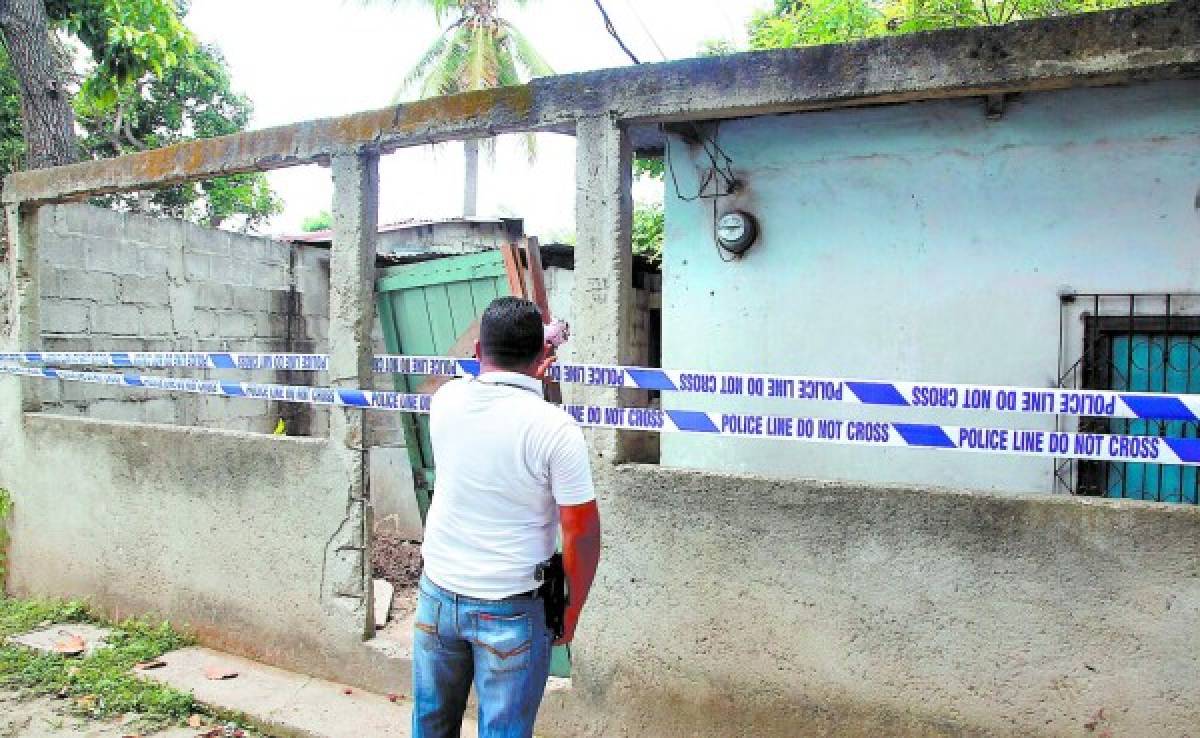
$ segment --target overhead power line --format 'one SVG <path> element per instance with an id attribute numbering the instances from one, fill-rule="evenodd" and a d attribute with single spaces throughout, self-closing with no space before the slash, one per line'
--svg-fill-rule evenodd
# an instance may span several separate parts
<path id="1" fill-rule="evenodd" d="M 641 63 L 633 53 L 626 45 L 613 25 L 607 13 L 600 0 L 594 0 L 595 4 L 602 16 L 608 33 L 614 38 L 620 47 L 635 65 Z"/>
<path id="2" fill-rule="evenodd" d="M 625 0 L 625 3 L 633 16 L 665 62 L 668 58 L 661 46 L 643 19 L 636 9 L 633 0 Z"/>

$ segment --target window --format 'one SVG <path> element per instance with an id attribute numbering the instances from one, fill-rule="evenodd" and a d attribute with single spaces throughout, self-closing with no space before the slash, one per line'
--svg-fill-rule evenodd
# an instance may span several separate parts
<path id="1" fill-rule="evenodd" d="M 1196 304 L 1196 295 L 1076 295 L 1073 300 L 1064 299 L 1064 314 L 1072 303 L 1082 325 L 1082 356 L 1064 376 L 1061 386 L 1139 392 L 1200 393 L 1200 315 L 1184 313 L 1184 307 Z M 1063 460 L 1056 469 L 1057 483 L 1075 494 L 1200 505 L 1200 468 L 1175 465 Z M 1196 422 L 1115 418 L 1082 418 L 1078 430 L 1085 432 L 1200 438 L 1200 425 Z"/>

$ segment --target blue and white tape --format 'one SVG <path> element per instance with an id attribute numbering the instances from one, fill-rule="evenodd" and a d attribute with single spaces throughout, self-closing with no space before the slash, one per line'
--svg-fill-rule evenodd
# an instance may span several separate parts
<path id="1" fill-rule="evenodd" d="M 219 380 L 209 380 L 114 373 L 76 371 L 45 367 L 0 366 L 0 372 L 23 376 L 133 388 L 169 391 L 239 398 L 361 408 L 373 408 L 414 412 L 428 412 L 431 395 L 368 390 L 285 385 Z"/>
<path id="2" fill-rule="evenodd" d="M 564 363 L 552 366 L 547 377 L 553 381 L 599 387 L 653 390 L 736 397 L 762 397 L 879 406 L 944 408 L 952 410 L 989 411 L 1030 415 L 1055 415 L 1167 420 L 1200 422 L 1200 395 L 1190 394 L 1060 389 L 954 383 L 866 380 L 846 378 L 689 370 Z M 121 367 L 312 371 L 328 370 L 327 354 L 201 352 L 26 352 L 0 354 L 0 362 L 53 366 L 74 365 Z M 477 360 L 448 357 L 385 355 L 374 358 L 374 371 L 381 373 L 458 376 L 476 375 L 480 369 Z"/>
<path id="3" fill-rule="evenodd" d="M 671 432 L 848 445 L 919 448 L 975 453 L 1200 466 L 1200 439 L 1040 431 L 768 415 L 574 405 L 563 407 L 583 426 L 664 433 Z M 160 377 L 131 374 L 74 371 L 45 367 L 0 366 L 0 373 L 125 387 L 232 397 L 420 413 L 429 412 L 430 396 L 395 392 Z"/>

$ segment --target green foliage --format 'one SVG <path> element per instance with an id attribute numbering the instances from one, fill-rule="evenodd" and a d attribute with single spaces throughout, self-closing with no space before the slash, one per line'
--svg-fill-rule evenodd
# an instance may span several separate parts
<path id="1" fill-rule="evenodd" d="M 76 98 L 76 116 L 86 132 L 81 142 L 83 150 L 93 158 L 104 158 L 193 139 L 232 134 L 246 129 L 253 111 L 248 98 L 235 92 L 227 65 L 217 49 L 197 46 L 161 75 L 148 76 L 123 89 L 112 106 L 85 94 Z M 214 227 L 235 216 L 243 216 L 245 229 L 253 228 L 282 210 L 282 204 L 270 189 L 264 175 L 252 172 L 159 190 L 149 195 L 120 195 L 101 199 L 102 203 L 149 214 L 185 218 Z"/>
<path id="2" fill-rule="evenodd" d="M 849 41 L 881 34 L 886 30 L 884 15 L 871 0 L 808 0 L 802 3 L 778 2 L 774 11 L 755 13 L 748 25 L 749 45 L 753 49 L 782 48 Z"/>
<path id="3" fill-rule="evenodd" d="M 648 158 L 639 157 L 634 159 L 634 172 L 635 176 L 645 176 L 650 178 L 659 180 L 663 179 L 665 171 L 665 163 L 663 157 L 658 157 Z"/>
<path id="4" fill-rule="evenodd" d="M 166 624 L 139 620 L 128 620 L 115 625 L 108 642 L 112 648 L 101 649 L 83 659 L 71 659 L 55 654 L 42 653 L 11 645 L 0 645 L 0 687 L 26 690 L 35 694 L 53 694 L 84 699 L 75 703 L 80 710 L 92 717 L 103 717 L 132 712 L 139 713 L 152 723 L 163 724 L 181 721 L 200 708 L 189 694 L 135 677 L 131 671 L 136 663 L 156 658 L 166 652 L 189 645 L 190 641 Z M 81 602 L 51 603 L 0 598 L 0 642 L 6 636 L 30 630 L 46 622 L 87 622 L 95 620 Z"/>
<path id="5" fill-rule="evenodd" d="M 10 493 L 4 489 L 0 488 L 0 592 L 4 591 L 7 573 L 7 552 L 9 540 L 7 529 L 7 522 L 12 510 L 12 502 Z"/>
<path id="6" fill-rule="evenodd" d="M 633 252 L 644 257 L 653 264 L 661 264 L 664 237 L 665 217 L 662 205 L 658 204 L 640 205 L 634 208 L 632 234 Z"/>
<path id="7" fill-rule="evenodd" d="M 326 230 L 332 228 L 332 216 L 329 210 L 325 210 L 315 215 L 307 217 L 303 220 L 301 227 L 302 231 L 307 232 L 312 232 Z"/>
<path id="8" fill-rule="evenodd" d="M 747 25 L 749 47 L 756 50 L 846 42 L 883 35 L 949 28 L 1001 24 L 1019 20 L 1062 15 L 1143 4 L 1149 0 L 776 0 L 773 10 L 756 12 Z"/>
<path id="9" fill-rule="evenodd" d="M 84 82 L 79 94 L 93 105 L 114 106 L 121 95 L 147 75 L 162 76 L 195 50 L 195 41 L 181 21 L 181 10 L 186 9 L 173 0 L 47 0 L 47 12 L 52 22 L 59 28 L 71 32 L 91 53 L 96 66 Z"/>

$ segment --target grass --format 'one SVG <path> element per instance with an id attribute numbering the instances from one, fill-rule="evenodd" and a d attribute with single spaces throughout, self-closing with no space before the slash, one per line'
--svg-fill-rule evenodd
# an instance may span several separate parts
<path id="1" fill-rule="evenodd" d="M 0 645 L 0 687 L 19 690 L 36 695 L 51 694 L 71 699 L 77 711 L 90 717 L 99 718 L 128 713 L 138 713 L 150 724 L 163 725 L 182 721 L 192 714 L 203 711 L 190 694 L 133 676 L 132 666 L 189 644 L 189 640 L 165 623 L 156 624 L 136 619 L 110 625 L 114 630 L 107 640 L 110 646 L 81 659 L 40 652 L 8 644 Z M 27 631 L 52 622 L 99 622 L 82 602 L 55 603 L 0 599 L 0 638 Z"/>
<path id="2" fill-rule="evenodd" d="M 32 695 L 51 695 L 70 700 L 67 704 L 82 716 L 96 718 L 127 714 L 139 714 L 143 725 L 150 729 L 183 723 L 193 714 L 207 715 L 212 720 L 237 722 L 234 715 L 213 712 L 196 702 L 192 695 L 164 685 L 135 677 L 131 671 L 137 663 L 154 659 L 165 653 L 191 644 L 191 640 L 165 622 L 131 619 L 118 623 L 107 623 L 93 614 L 85 603 L 32 601 L 4 597 L 5 557 L 8 542 L 5 522 L 12 508 L 11 496 L 0 488 L 0 688 Z M 109 647 L 100 649 L 83 658 L 70 658 L 7 644 L 7 637 L 54 623 L 86 623 L 109 626 L 113 630 L 106 640 Z M 247 730 L 244 735 L 258 735 Z"/>

